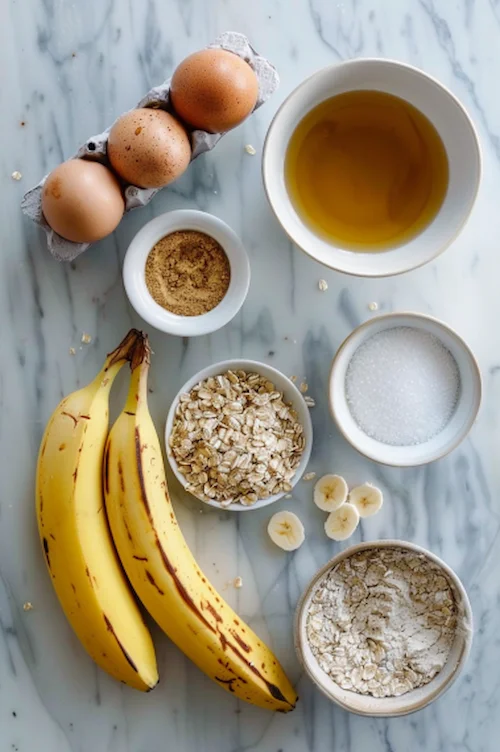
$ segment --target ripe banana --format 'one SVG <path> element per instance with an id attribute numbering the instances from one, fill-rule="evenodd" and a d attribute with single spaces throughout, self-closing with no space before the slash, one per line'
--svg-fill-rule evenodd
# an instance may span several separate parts
<path id="1" fill-rule="evenodd" d="M 142 354 L 133 361 L 130 389 L 124 410 L 111 430 L 105 451 L 104 484 L 107 511 L 114 540 L 124 568 L 137 594 L 149 612 L 168 636 L 197 666 L 226 690 L 251 703 L 268 709 L 286 712 L 293 709 L 297 698 L 295 692 L 274 655 L 222 599 L 199 568 L 186 543 L 178 525 L 168 493 L 160 444 L 147 406 L 147 384 L 150 350 L 145 336 Z"/>
<path id="2" fill-rule="evenodd" d="M 368 482 L 351 490 L 349 496 L 349 502 L 354 505 L 357 509 L 361 518 L 371 517 L 380 510 L 383 504 L 383 495 L 381 490 Z"/>
<path id="3" fill-rule="evenodd" d="M 334 511 L 344 504 L 348 496 L 348 487 L 344 478 L 338 475 L 327 474 L 321 477 L 316 483 L 314 489 L 314 502 L 318 508 L 324 511 L 330 512 Z"/>
<path id="4" fill-rule="evenodd" d="M 300 519 L 294 513 L 283 510 L 273 515 L 269 521 L 268 526 L 268 534 L 272 541 L 279 547 L 286 551 L 293 551 L 299 548 L 305 540 L 305 532 L 304 527 Z"/>
<path id="5" fill-rule="evenodd" d="M 346 502 L 337 509 L 330 513 L 325 523 L 324 528 L 327 536 L 332 539 L 338 541 L 346 540 L 354 533 L 359 523 L 360 516 L 358 510 L 353 504 Z"/>
<path id="6" fill-rule="evenodd" d="M 102 369 L 93 382 L 63 399 L 53 414 L 45 430 L 38 458 L 36 500 L 39 533 L 52 582 L 68 620 L 87 651 L 100 667 L 124 683 L 143 691 L 153 688 L 158 680 L 155 652 L 149 632 L 121 567 L 112 542 L 106 517 L 102 488 L 102 461 L 108 429 L 108 399 L 111 386 L 119 370 L 130 357 L 139 334 L 133 329 L 114 352 L 109 355 Z"/>

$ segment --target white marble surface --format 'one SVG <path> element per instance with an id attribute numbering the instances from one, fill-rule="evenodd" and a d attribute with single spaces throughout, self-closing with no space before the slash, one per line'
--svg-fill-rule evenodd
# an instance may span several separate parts
<path id="1" fill-rule="evenodd" d="M 500 621 L 499 466 L 500 424 L 499 273 L 500 192 L 499 3 L 495 0 L 343 0 L 252 0 L 151 0 L 133 3 L 126 0 L 3 0 L 0 33 L 1 92 L 0 311 L 2 354 L 0 363 L 1 443 L 0 547 L 0 752 L 213 752 L 327 752 L 439 752 L 495 752 L 500 730 Z M 444 698 L 412 717 L 393 720 L 360 719 L 331 706 L 301 673 L 291 646 L 291 616 L 297 597 L 314 571 L 339 548 L 322 534 L 323 514 L 311 504 L 311 484 L 300 483 L 292 501 L 277 504 L 299 512 L 308 531 L 305 545 L 292 557 L 273 548 L 264 534 L 269 509 L 241 515 L 201 512 L 194 502 L 183 503 L 174 484 L 180 522 L 203 567 L 219 588 L 238 574 L 244 588 L 223 593 L 271 644 L 297 684 L 301 700 L 294 714 L 275 716 L 237 702 L 214 686 L 156 631 L 162 683 L 146 697 L 113 682 L 93 665 L 74 638 L 58 606 L 41 555 L 36 532 L 33 495 L 35 457 L 44 424 L 62 394 L 89 380 L 103 359 L 131 325 L 142 325 L 127 304 L 121 282 L 121 260 L 132 235 L 153 215 L 181 206 L 213 211 L 240 232 L 251 257 L 254 278 L 244 310 L 230 326 L 210 337 L 185 342 L 151 332 L 154 351 L 152 408 L 160 430 L 172 395 L 191 373 L 214 360 L 241 355 L 267 361 L 287 373 L 306 377 L 318 406 L 313 411 L 316 440 L 311 470 L 342 472 L 351 483 L 375 480 L 387 494 L 382 514 L 362 525 L 354 538 L 397 537 L 419 542 L 445 558 L 461 575 L 471 598 L 477 624 L 473 651 L 465 673 Z M 469 109 L 479 129 L 484 153 L 484 179 L 473 216 L 457 242 L 436 263 L 398 278 L 374 281 L 347 278 L 327 271 L 290 246 L 268 209 L 261 187 L 259 157 L 266 128 L 278 104 L 301 79 L 323 65 L 354 56 L 387 56 L 418 65 L 448 85 Z M 157 196 L 149 207 L 127 216 L 113 237 L 95 246 L 70 267 L 56 263 L 44 248 L 44 236 L 19 212 L 21 194 L 89 135 L 99 131 L 170 73 L 175 62 L 229 28 L 242 31 L 277 65 L 283 82 L 277 95 L 252 119 L 226 137 L 212 153 L 199 159 L 175 186 Z M 332 354 L 345 335 L 368 315 L 371 300 L 383 311 L 407 309 L 434 314 L 456 327 L 476 351 L 484 374 L 485 404 L 469 439 L 448 458 L 426 468 L 402 471 L 380 468 L 357 456 L 338 435 L 327 412 L 325 383 Z M 92 343 L 79 349 L 82 331 L 92 334 Z M 256 158 L 243 152 L 246 142 L 257 147 Z M 327 279 L 329 290 L 320 294 L 316 282 Z M 18 184 L 9 177 L 14 169 L 24 174 Z M 33 611 L 23 612 L 23 602 L 32 601 Z"/>

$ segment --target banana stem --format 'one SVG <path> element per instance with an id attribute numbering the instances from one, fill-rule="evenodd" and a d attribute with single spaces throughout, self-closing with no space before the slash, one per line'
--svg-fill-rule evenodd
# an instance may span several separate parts
<path id="1" fill-rule="evenodd" d="M 94 389 L 105 389 L 109 391 L 117 374 L 126 362 L 132 363 L 137 347 L 141 344 L 146 335 L 137 329 L 131 329 L 117 347 L 108 355 L 102 368 L 93 381 Z"/>
<path id="2" fill-rule="evenodd" d="M 147 390 L 151 351 L 147 334 L 140 332 L 131 354 L 131 367 L 132 373 L 130 385 L 126 403 L 125 410 L 131 412 L 136 412 L 138 405 L 141 402 L 147 406 Z"/>
<path id="3" fill-rule="evenodd" d="M 141 342 L 144 337 L 148 336 L 136 329 L 131 329 L 120 343 L 116 349 L 109 353 L 106 361 L 105 368 L 109 368 L 119 361 L 128 361 L 132 363 L 137 345 Z"/>

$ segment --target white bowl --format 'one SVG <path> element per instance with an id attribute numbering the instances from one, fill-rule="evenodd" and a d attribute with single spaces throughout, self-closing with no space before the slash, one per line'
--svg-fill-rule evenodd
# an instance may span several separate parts
<path id="1" fill-rule="evenodd" d="M 181 394 L 188 392 L 198 383 L 210 377 L 225 373 L 228 370 L 242 370 L 248 372 L 255 372 L 264 376 L 275 385 L 276 389 L 284 394 L 285 401 L 291 404 L 297 413 L 298 420 L 303 427 L 303 433 L 305 440 L 305 446 L 300 463 L 294 476 L 289 482 L 293 488 L 298 482 L 303 474 L 309 462 L 313 440 L 313 432 L 310 412 L 301 393 L 288 377 L 276 369 L 266 364 L 250 360 L 235 359 L 220 362 L 207 367 L 196 374 L 187 381 L 179 391 L 172 403 L 167 418 L 165 432 L 165 443 L 169 464 L 178 481 L 186 489 L 186 479 L 179 471 L 178 466 L 169 445 L 169 440 L 179 400 Z M 215 501 L 200 500 L 214 508 L 240 512 L 258 509 L 269 505 L 281 499 L 288 492 L 284 491 L 264 499 L 259 500 L 251 506 L 245 506 L 238 503 L 234 503 L 226 507 Z"/>
<path id="2" fill-rule="evenodd" d="M 365 542 L 349 547 L 332 558 L 314 577 L 307 587 L 297 606 L 294 628 L 294 641 L 298 656 L 307 674 L 320 690 L 331 700 L 346 710 L 360 715 L 378 717 L 391 717 L 405 715 L 424 708 L 444 693 L 452 684 L 463 669 L 471 648 L 473 619 L 471 605 L 463 585 L 452 569 L 439 558 L 429 551 L 415 544 L 397 540 L 383 540 L 381 541 Z M 359 551 L 381 547 L 397 547 L 413 552 L 424 555 L 443 569 L 452 585 L 461 616 L 460 624 L 446 664 L 440 672 L 426 685 L 398 697 L 375 698 L 343 689 L 330 678 L 320 667 L 310 648 L 306 633 L 307 612 L 314 593 L 319 583 L 330 569 L 347 557 Z"/>
<path id="3" fill-rule="evenodd" d="M 263 151 L 263 179 L 269 202 L 278 220 L 289 237 L 304 251 L 316 260 L 333 269 L 354 275 L 373 277 L 395 275 L 423 265 L 438 256 L 457 237 L 472 209 L 480 183 L 481 159 L 478 137 L 468 114 L 453 94 L 437 81 L 418 69 L 395 61 L 376 59 L 355 59 L 324 68 L 306 80 L 292 92 L 279 109 L 270 126 Z M 376 90 L 386 92 L 404 99 L 421 111 L 434 125 L 442 138 L 449 160 L 449 183 L 445 200 L 435 219 L 417 236 L 396 248 L 381 252 L 366 253 L 342 249 L 320 237 L 304 223 L 292 204 L 285 184 L 284 165 L 288 143 L 297 125 L 310 110 L 323 101 L 335 95 L 352 90 Z"/>
<path id="4" fill-rule="evenodd" d="M 250 265 L 244 246 L 234 231 L 220 219 L 207 213 L 195 210 L 176 210 L 158 216 L 145 225 L 136 235 L 130 244 L 125 257 L 123 269 L 123 277 L 125 289 L 130 302 L 136 311 L 144 320 L 157 329 L 178 336 L 195 336 L 204 335 L 218 330 L 230 321 L 239 311 L 246 297 L 250 282 Z M 145 277 L 146 260 L 153 246 L 164 236 L 179 230 L 194 230 L 207 234 L 216 240 L 223 248 L 229 261 L 231 274 L 229 287 L 222 301 L 213 309 L 205 314 L 197 316 L 180 316 L 167 311 L 154 300 L 147 287 Z"/>
<path id="5" fill-rule="evenodd" d="M 363 455 L 377 462 L 398 467 L 422 465 L 441 458 L 458 446 L 468 433 L 476 417 L 481 401 L 482 387 L 480 370 L 474 355 L 461 337 L 444 323 L 431 317 L 416 313 L 403 312 L 380 315 L 362 324 L 345 339 L 333 359 L 329 381 L 329 401 L 332 414 L 340 431 L 349 443 Z M 428 441 L 416 445 L 394 446 L 380 442 L 364 433 L 353 418 L 346 398 L 345 383 L 346 374 L 350 360 L 360 345 L 379 332 L 396 327 L 411 327 L 426 331 L 436 336 L 454 357 L 459 370 L 461 385 L 457 405 L 451 418 L 442 431 Z"/>

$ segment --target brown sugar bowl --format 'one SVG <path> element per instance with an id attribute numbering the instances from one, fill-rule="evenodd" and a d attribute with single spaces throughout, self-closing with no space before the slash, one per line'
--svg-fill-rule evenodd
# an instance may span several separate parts
<path id="1" fill-rule="evenodd" d="M 123 281 L 129 301 L 138 314 L 150 325 L 164 332 L 178 336 L 199 336 L 213 332 L 227 324 L 239 311 L 246 297 L 250 281 L 250 264 L 245 248 L 236 233 L 225 223 L 213 215 L 195 210 L 177 210 L 163 214 L 148 222 L 136 235 L 128 247 L 123 266 Z"/>

